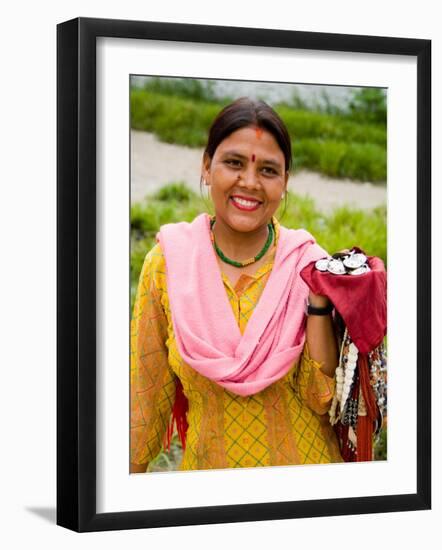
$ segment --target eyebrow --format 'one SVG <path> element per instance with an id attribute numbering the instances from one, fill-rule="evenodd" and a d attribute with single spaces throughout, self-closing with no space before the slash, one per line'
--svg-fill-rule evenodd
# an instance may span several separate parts
<path id="1" fill-rule="evenodd" d="M 248 161 L 248 157 L 237 152 L 233 150 L 229 150 L 231 151 L 225 151 L 222 156 L 224 157 L 229 156 L 234 156 Z M 281 163 L 275 160 L 271 159 L 266 159 L 261 162 L 264 164 L 272 165 L 276 167 L 281 168 Z"/>

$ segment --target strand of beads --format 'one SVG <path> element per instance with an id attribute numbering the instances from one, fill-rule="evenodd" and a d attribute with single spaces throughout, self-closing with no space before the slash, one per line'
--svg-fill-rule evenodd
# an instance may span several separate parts
<path id="1" fill-rule="evenodd" d="M 340 419 L 340 415 L 338 409 L 338 404 L 342 395 L 344 376 L 343 362 L 344 358 L 344 349 L 348 332 L 347 328 L 346 326 L 342 340 L 338 365 L 335 372 L 336 384 L 335 392 L 333 398 L 331 406 L 329 410 L 329 414 L 330 420 L 331 425 L 335 425 Z"/>
<path id="2" fill-rule="evenodd" d="M 343 383 L 342 396 L 340 402 L 341 416 L 344 410 L 346 402 L 349 396 L 351 387 L 352 385 L 358 357 L 358 349 L 352 341 L 349 346 L 349 351 L 347 356 L 347 360 L 345 364 L 345 373 Z"/>
<path id="3" fill-rule="evenodd" d="M 387 368 L 386 363 L 386 353 L 384 345 L 381 343 L 378 347 L 371 351 L 368 356 L 370 368 L 370 380 L 373 391 L 374 391 L 377 403 L 382 416 L 385 416 L 387 412 L 387 387 L 386 372 Z"/>
<path id="4" fill-rule="evenodd" d="M 347 327 L 345 330 L 340 351 L 339 364 L 335 371 L 336 385 L 335 393 L 332 402 L 329 412 L 330 422 L 334 426 L 340 419 L 344 423 L 351 423 L 347 421 L 354 418 L 354 414 L 355 404 L 351 403 L 349 397 L 354 380 L 358 354 L 357 348 L 349 337 Z"/>
<path id="5" fill-rule="evenodd" d="M 384 344 L 382 342 L 378 347 L 371 351 L 368 355 L 370 370 L 370 383 L 375 396 L 378 407 L 380 418 L 377 419 L 377 423 L 374 435 L 376 442 L 379 439 L 385 416 L 387 415 L 387 367 L 386 352 Z"/>
<path id="6" fill-rule="evenodd" d="M 350 397 L 347 401 L 345 408 L 344 415 L 341 422 L 345 425 L 349 425 L 355 428 L 357 424 L 358 408 L 358 399 L 356 398 Z"/>

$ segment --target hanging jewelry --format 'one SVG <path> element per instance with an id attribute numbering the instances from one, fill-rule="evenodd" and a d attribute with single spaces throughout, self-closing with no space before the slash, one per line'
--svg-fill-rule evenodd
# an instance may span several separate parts
<path id="1" fill-rule="evenodd" d="M 349 346 L 349 350 L 345 367 L 345 373 L 344 377 L 341 401 L 341 414 L 343 413 L 346 403 L 350 393 L 350 389 L 353 381 L 354 374 L 356 367 L 358 355 L 358 349 L 352 341 Z"/>
<path id="2" fill-rule="evenodd" d="M 343 458 L 347 461 L 357 460 L 358 426 L 358 418 L 367 415 L 367 406 L 362 392 L 358 362 L 359 352 L 357 346 L 353 343 L 343 320 L 338 314 L 335 320 L 339 335 L 340 349 L 338 365 L 335 372 L 335 390 L 329 411 L 330 423 L 335 429 L 338 436 Z M 367 360 L 370 378 L 370 386 L 376 399 L 378 414 L 373 435 L 375 444 L 380 435 L 384 417 L 387 413 L 387 360 L 385 346 L 383 342 L 367 354 Z M 317 262 L 316 268 L 324 272 L 323 266 Z M 361 368 L 367 368 L 363 364 Z"/>
<path id="3" fill-rule="evenodd" d="M 349 337 L 347 327 L 346 327 L 342 341 L 338 366 L 335 371 L 336 383 L 336 388 L 332 403 L 329 411 L 330 421 L 332 425 L 336 424 L 339 420 L 343 421 L 345 418 L 344 410 L 347 414 L 346 406 L 348 410 L 347 418 L 353 417 L 353 404 L 350 403 L 350 391 L 353 384 L 357 362 L 358 354 L 358 349 Z"/>

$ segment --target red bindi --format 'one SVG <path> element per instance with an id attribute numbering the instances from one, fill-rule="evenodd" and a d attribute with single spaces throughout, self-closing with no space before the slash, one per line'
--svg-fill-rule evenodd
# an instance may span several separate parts
<path id="1" fill-rule="evenodd" d="M 255 154 L 252 154 L 252 159 L 251 159 L 253 163 L 255 160 Z"/>

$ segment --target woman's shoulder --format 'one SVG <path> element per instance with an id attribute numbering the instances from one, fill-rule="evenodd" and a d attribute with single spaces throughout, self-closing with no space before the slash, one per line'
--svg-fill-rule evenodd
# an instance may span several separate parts
<path id="1" fill-rule="evenodd" d="M 146 253 L 145 259 L 145 263 L 154 268 L 159 267 L 164 264 L 165 261 L 163 252 L 160 243 L 157 241 L 153 247 Z"/>
<path id="2" fill-rule="evenodd" d="M 142 273 L 143 278 L 151 278 L 159 288 L 164 287 L 164 285 L 166 274 L 165 258 L 159 242 L 156 242 L 154 246 L 146 253 L 143 264 Z"/>

